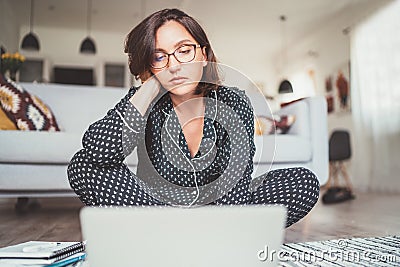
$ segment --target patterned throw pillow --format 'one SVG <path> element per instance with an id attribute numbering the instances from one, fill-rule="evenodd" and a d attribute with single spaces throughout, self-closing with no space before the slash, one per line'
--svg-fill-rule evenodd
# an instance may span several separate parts
<path id="1" fill-rule="evenodd" d="M 56 131 L 60 130 L 53 114 L 49 107 L 45 104 L 36 96 L 26 91 L 20 85 L 9 79 L 5 79 L 0 73 L 0 105 L 7 117 L 16 125 L 18 130 Z"/>
<path id="2" fill-rule="evenodd" d="M 0 104 L 0 130 L 17 130 L 16 126 L 13 121 L 10 120 L 5 113 Z"/>
<path id="3" fill-rule="evenodd" d="M 255 134 L 257 135 L 280 134 L 286 134 L 295 121 L 295 115 L 283 115 L 279 116 L 274 114 L 274 118 L 271 118 L 263 116 L 259 116 L 255 117 Z"/>

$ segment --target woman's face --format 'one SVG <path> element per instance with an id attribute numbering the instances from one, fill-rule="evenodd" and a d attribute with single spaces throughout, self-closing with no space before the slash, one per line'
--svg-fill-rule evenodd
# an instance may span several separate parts
<path id="1" fill-rule="evenodd" d="M 207 65 L 206 59 L 205 47 L 193 47 L 198 44 L 189 32 L 179 23 L 175 21 L 168 21 L 157 30 L 155 39 L 156 41 L 155 45 L 156 49 L 154 57 L 155 61 L 168 63 L 164 68 L 160 69 L 151 67 L 152 72 L 157 78 L 164 88 L 168 90 L 172 94 L 181 96 L 194 94 L 193 93 L 202 77 L 203 73 L 203 67 Z M 194 49 L 195 56 L 193 60 L 187 63 L 180 63 L 174 55 L 165 55 L 174 53 L 181 61 L 185 61 L 191 59 L 186 56 L 190 53 L 190 49 Z"/>

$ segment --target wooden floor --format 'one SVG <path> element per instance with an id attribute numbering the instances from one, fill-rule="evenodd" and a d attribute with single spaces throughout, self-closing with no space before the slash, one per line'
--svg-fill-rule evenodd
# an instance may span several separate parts
<path id="1" fill-rule="evenodd" d="M 324 240 L 349 237 L 362 237 L 396 235 L 400 235 L 400 194 L 386 194 L 356 193 L 356 199 L 339 204 L 325 205 L 319 202 L 309 215 L 301 221 L 287 229 L 285 233 L 285 243 Z M 42 206 L 39 210 L 30 211 L 25 214 L 17 214 L 14 210 L 14 200 L 0 200 L 0 247 L 19 243 L 31 240 L 64 241 L 82 240 L 79 219 L 79 211 L 82 205 L 78 199 L 70 198 L 49 198 L 39 200 Z"/>

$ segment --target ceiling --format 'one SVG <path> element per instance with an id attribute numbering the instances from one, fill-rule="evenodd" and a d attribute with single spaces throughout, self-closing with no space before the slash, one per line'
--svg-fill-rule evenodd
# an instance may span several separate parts
<path id="1" fill-rule="evenodd" d="M 228 44 L 240 39 L 240 45 L 244 45 L 246 39 L 250 37 L 252 41 L 270 49 L 278 49 L 282 42 L 282 33 L 280 29 L 284 29 L 285 39 L 287 44 L 298 42 L 311 34 L 322 26 L 336 20 L 340 20 L 338 26 L 340 31 L 356 23 L 373 10 L 389 2 L 389 0 L 258 0 L 245 1 L 241 0 L 205 0 L 199 1 L 184 0 L 92 0 L 91 21 L 92 32 L 98 31 L 115 32 L 125 34 L 142 19 L 146 16 L 157 10 L 169 7 L 179 7 L 197 19 L 207 31 L 212 39 L 224 38 Z M 82 0 L 36 0 L 34 4 L 34 27 L 53 27 L 79 29 L 86 29 L 86 20 L 87 2 Z M 20 25 L 29 25 L 29 14 L 30 0 L 3 0 L 9 2 L 18 18 Z M 284 14 L 288 20 L 283 24 L 278 18 Z M 221 38 L 221 32 L 225 33 Z"/>
<path id="2" fill-rule="evenodd" d="M 376 6 L 384 4 L 388 0 L 267 0 L 253 0 L 249 1 L 239 0 L 205 0 L 199 1 L 187 0 L 92 0 L 92 30 L 109 31 L 123 31 L 127 28 L 129 29 L 146 16 L 157 10 L 169 7 L 175 7 L 183 9 L 201 21 L 209 21 L 215 27 L 227 26 L 231 28 L 272 27 L 280 26 L 279 16 L 283 14 L 288 17 L 287 23 L 288 33 L 305 33 L 310 32 L 324 23 L 333 19 L 343 12 L 362 9 L 374 2 Z M 68 28 L 86 28 L 86 20 L 87 2 L 83 0 L 35 0 L 34 5 L 34 25 Z M 30 0 L 7 0 L 13 6 L 21 25 L 29 25 Z M 344 21 L 343 23 L 353 23 Z"/>

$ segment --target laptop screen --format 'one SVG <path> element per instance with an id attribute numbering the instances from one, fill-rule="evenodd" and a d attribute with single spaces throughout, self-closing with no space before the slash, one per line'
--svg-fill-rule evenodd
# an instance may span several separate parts
<path id="1" fill-rule="evenodd" d="M 234 267 L 271 266 L 277 266 L 277 259 L 271 259 L 271 251 L 278 251 L 282 242 L 284 234 L 285 208 L 278 206 L 266 206 L 250 205 L 248 206 L 205 206 L 198 208 L 148 207 L 116 208 L 95 208 L 85 207 L 81 212 L 81 220 L 83 236 L 87 241 L 87 247 L 88 259 L 90 266 L 102 267 L 117 266 L 159 266 L 168 267 L 191 266 L 195 267 L 226 266 Z"/>

